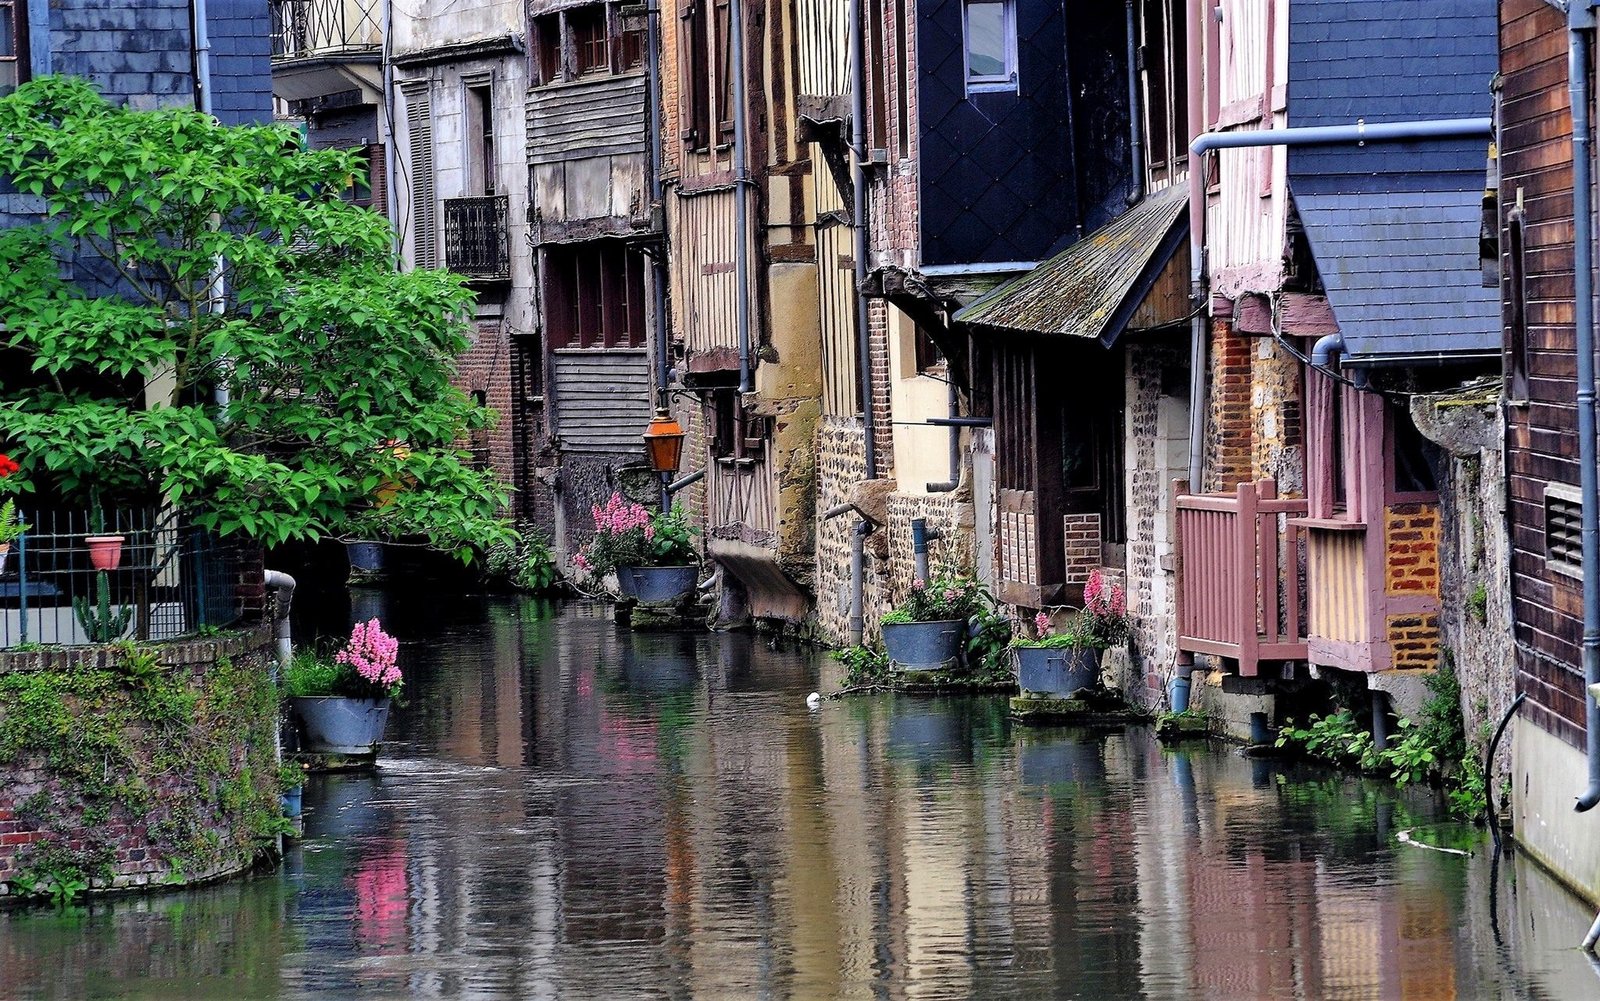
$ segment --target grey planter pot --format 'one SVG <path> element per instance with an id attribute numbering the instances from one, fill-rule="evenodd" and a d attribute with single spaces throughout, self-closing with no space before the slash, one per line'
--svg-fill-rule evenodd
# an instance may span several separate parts
<path id="1" fill-rule="evenodd" d="M 370 576 L 381 574 L 384 569 L 384 544 L 376 541 L 346 542 L 347 556 L 352 573 L 359 576 Z"/>
<path id="2" fill-rule="evenodd" d="M 299 724 L 304 750 L 315 753 L 330 753 L 348 755 L 373 755 L 383 736 L 390 706 L 390 699 L 362 699 L 332 696 L 320 697 L 294 697 L 290 699 L 291 709 Z"/>
<path id="3" fill-rule="evenodd" d="M 653 566 L 649 567 L 618 567 L 617 572 L 619 588 L 623 596 L 633 598 L 643 605 L 668 605 L 675 604 L 694 591 L 698 581 L 699 568 L 695 566 Z"/>
<path id="4" fill-rule="evenodd" d="M 885 646 L 893 669 L 926 671 L 949 668 L 956 664 L 966 635 L 966 620 L 939 620 L 924 622 L 882 624 L 881 628 Z"/>
<path id="5" fill-rule="evenodd" d="M 1022 690 L 1057 697 L 1065 697 L 1095 685 L 1099 678 L 1103 651 L 1095 648 L 1066 648 L 1016 647 L 1015 651 L 1018 666 L 1019 686 Z"/>

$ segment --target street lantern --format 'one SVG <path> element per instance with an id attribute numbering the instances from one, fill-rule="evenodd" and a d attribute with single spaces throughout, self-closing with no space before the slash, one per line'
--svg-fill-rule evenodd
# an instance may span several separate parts
<path id="1" fill-rule="evenodd" d="M 678 421 L 669 414 L 665 405 L 657 408 L 655 415 L 643 436 L 652 470 L 664 476 L 675 474 L 679 468 L 683 443 L 686 433 Z"/>

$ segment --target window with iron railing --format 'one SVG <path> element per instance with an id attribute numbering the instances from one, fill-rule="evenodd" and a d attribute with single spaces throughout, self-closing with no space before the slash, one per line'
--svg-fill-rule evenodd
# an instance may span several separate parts
<path id="1" fill-rule="evenodd" d="M 19 84 L 28 79 L 27 14 L 26 5 L 18 0 L 0 0 L 0 96 L 9 93 Z"/>
<path id="2" fill-rule="evenodd" d="M 510 259 L 508 233 L 508 197 L 501 195 L 448 199 L 444 201 L 445 241 L 445 266 L 450 271 L 480 280 L 509 280 Z"/>

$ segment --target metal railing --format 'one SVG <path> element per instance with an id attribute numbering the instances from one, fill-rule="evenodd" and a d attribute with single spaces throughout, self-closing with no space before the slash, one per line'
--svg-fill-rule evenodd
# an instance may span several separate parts
<path id="1" fill-rule="evenodd" d="M 125 639 L 162 640 L 234 624 L 244 617 L 252 596 L 260 597 L 259 562 L 247 544 L 224 541 L 180 521 L 173 511 L 108 511 L 102 530 L 93 527 L 99 521 L 82 512 L 40 511 L 22 513 L 29 530 L 12 544 L 0 572 L 0 649 L 31 645 L 93 645 Z M 105 555 L 91 555 L 90 537 L 118 539 L 97 544 Z"/>
<path id="2" fill-rule="evenodd" d="M 1303 605 L 1303 533 L 1291 520 L 1308 512 L 1305 499 L 1279 499 L 1271 479 L 1239 485 L 1234 495 L 1188 495 L 1178 485 L 1174 505 L 1176 513 L 1178 646 L 1180 650 L 1235 658 L 1242 676 L 1255 676 L 1262 661 L 1300 660 L 1306 657 Z"/>
<path id="3" fill-rule="evenodd" d="M 510 258 L 508 234 L 508 196 L 481 196 L 449 199 L 444 200 L 445 265 L 447 270 L 476 279 L 510 279 Z"/>
<path id="4" fill-rule="evenodd" d="M 282 60 L 308 58 L 354 52 L 373 52 L 381 50 L 383 38 L 378 0 L 271 0 L 271 58 Z"/>

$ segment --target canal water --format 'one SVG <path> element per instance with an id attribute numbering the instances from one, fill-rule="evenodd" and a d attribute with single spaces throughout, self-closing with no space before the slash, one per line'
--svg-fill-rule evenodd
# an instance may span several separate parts
<path id="1" fill-rule="evenodd" d="M 1592 914 L 1529 863 L 1495 859 L 1481 833 L 1448 825 L 1433 795 L 1245 757 L 1223 745 L 1162 749 L 1147 728 L 1030 730 L 1010 725 L 1000 699 L 858 697 L 807 709 L 805 695 L 836 683 L 837 667 L 820 655 L 745 635 L 630 635 L 594 607 L 505 599 L 446 599 L 360 593 L 351 614 L 380 616 L 400 636 L 410 704 L 391 718 L 391 738 L 376 774 L 315 777 L 306 790 L 306 831 L 277 870 L 211 888 L 69 908 L 0 912 L 0 996 L 178 998 L 861 998 L 1316 999 L 1579 998 L 1600 996 L 1600 978 L 1577 947 Z M 1402 844 L 1400 835 L 1472 852 L 1466 857 Z"/>

